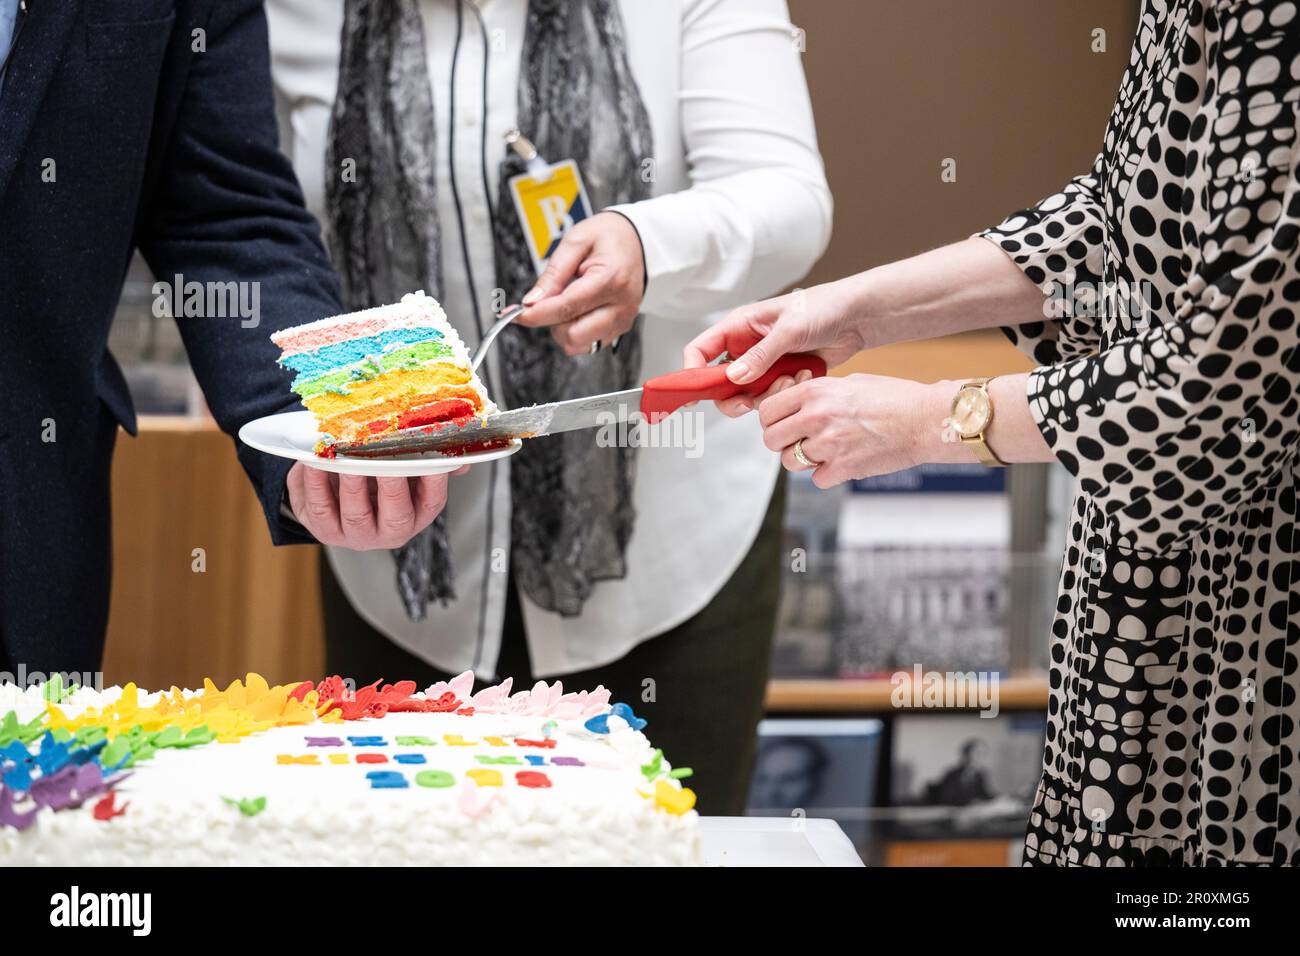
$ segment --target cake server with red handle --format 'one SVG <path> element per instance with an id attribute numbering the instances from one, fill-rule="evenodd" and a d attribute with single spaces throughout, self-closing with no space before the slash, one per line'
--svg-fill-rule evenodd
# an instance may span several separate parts
<path id="1" fill-rule="evenodd" d="M 705 400 L 716 401 L 742 394 L 761 395 L 779 378 L 810 370 L 815 378 L 826 374 L 825 361 L 810 352 L 783 356 L 759 379 L 742 387 L 728 380 L 724 363 L 682 370 L 647 380 L 640 388 L 493 413 L 489 415 L 419 426 L 392 433 L 381 439 L 364 443 L 341 443 L 334 446 L 335 453 L 352 457 L 382 457 L 429 452 L 450 454 L 501 442 L 597 427 L 627 420 L 637 410 L 648 422 L 655 423 L 688 403 Z"/>

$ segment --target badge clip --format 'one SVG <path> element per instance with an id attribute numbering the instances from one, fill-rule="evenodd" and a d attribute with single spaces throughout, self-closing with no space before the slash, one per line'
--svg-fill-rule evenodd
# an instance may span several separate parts
<path id="1" fill-rule="evenodd" d="M 535 145 L 516 128 L 505 134 L 505 143 L 526 163 L 526 171 L 510 178 L 508 186 L 532 262 L 537 273 L 541 274 L 550 256 L 568 230 L 592 214 L 591 205 L 577 164 L 572 158 L 550 163 L 540 155 Z"/>
<path id="2" fill-rule="evenodd" d="M 549 172 L 550 166 L 539 153 L 534 144 L 517 129 L 512 129 L 505 134 L 505 142 L 516 154 L 526 162 L 529 173 L 534 177 L 540 179 Z"/>

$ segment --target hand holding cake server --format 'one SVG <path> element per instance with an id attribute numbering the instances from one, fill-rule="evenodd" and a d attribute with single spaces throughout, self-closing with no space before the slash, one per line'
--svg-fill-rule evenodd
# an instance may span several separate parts
<path id="1" fill-rule="evenodd" d="M 904 379 L 862 374 L 815 379 L 809 374 L 779 378 L 757 401 L 742 395 L 716 403 L 723 413 L 736 418 L 758 408 L 765 446 L 780 454 L 788 471 L 814 470 L 813 482 L 822 489 L 853 479 L 889 473 L 921 464 L 984 461 L 988 464 L 1049 461 L 1054 457 L 1029 412 L 1025 372 L 970 386 L 944 381 L 926 384 Z M 684 351 L 685 366 L 701 366 L 727 352 L 736 357 L 727 372 L 739 386 L 754 381 L 789 352 L 815 351 L 833 368 L 860 351 L 892 343 L 999 325 L 1015 315 L 1027 321 L 1042 317 L 1042 292 L 993 243 L 976 238 L 830 283 L 776 297 L 737 309 L 693 340 Z M 967 399 L 972 389 L 983 389 L 986 401 L 973 403 Z"/>

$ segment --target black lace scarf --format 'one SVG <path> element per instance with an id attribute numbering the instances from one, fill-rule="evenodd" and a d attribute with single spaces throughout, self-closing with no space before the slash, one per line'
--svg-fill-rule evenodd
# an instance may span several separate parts
<path id="1" fill-rule="evenodd" d="M 421 287 L 437 297 L 442 289 L 442 234 L 437 214 L 437 142 L 422 20 L 417 0 L 346 0 L 338 90 L 332 113 L 326 161 L 326 199 L 331 253 L 342 280 L 345 305 L 352 311 L 393 302 Z M 628 63 L 622 20 L 616 0 L 530 0 L 518 87 L 518 126 L 549 160 L 576 159 L 594 209 L 649 197 L 652 180 L 643 173 L 654 151 L 650 121 Z M 634 448 L 598 447 L 593 432 L 576 432 L 530 441 L 511 459 L 512 565 L 519 584 L 534 603 L 567 616 L 578 615 L 596 582 L 626 575 L 625 551 L 633 529 Z M 577 359 L 564 356 L 545 329 L 507 328 L 496 345 L 502 380 L 490 386 L 501 407 L 516 407 L 635 387 L 640 378 L 640 319 L 617 347 Z M 431 599 L 445 603 L 455 597 L 452 557 L 443 518 L 394 553 L 398 593 L 411 620 L 424 619 Z M 496 278 L 505 302 L 519 301 L 536 278 L 505 182 L 525 165 L 503 146 L 494 224 Z"/>

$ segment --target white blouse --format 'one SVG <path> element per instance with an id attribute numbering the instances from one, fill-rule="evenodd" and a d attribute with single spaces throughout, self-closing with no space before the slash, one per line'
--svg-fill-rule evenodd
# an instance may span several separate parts
<path id="1" fill-rule="evenodd" d="M 649 279 L 643 306 L 643 377 L 679 369 L 684 346 L 724 310 L 776 292 L 805 275 L 829 241 L 832 212 L 799 53 L 784 0 L 620 0 L 631 65 L 652 122 L 655 148 L 654 196 L 620 208 L 636 225 L 644 243 Z M 541 677 L 601 666 L 695 615 L 715 596 L 738 566 L 756 537 L 778 473 L 778 457 L 764 449 L 756 416 L 733 422 L 703 404 L 681 414 L 696 415 L 687 447 L 639 448 L 635 486 L 636 528 L 628 549 L 626 579 L 598 583 L 579 617 L 567 619 L 522 600 L 532 666 Z M 481 124 L 486 123 L 491 183 L 506 132 L 515 126 L 517 84 L 527 0 L 480 0 L 484 30 L 466 0 L 453 110 L 450 79 L 457 0 L 421 0 L 438 131 L 438 212 L 444 232 L 444 307 L 457 329 L 471 344 L 477 337 L 448 172 L 455 163 L 474 281 L 484 310 L 495 282 L 492 238 L 480 166 Z M 433 605 L 425 621 L 410 622 L 396 593 L 394 562 L 388 553 L 329 549 L 329 561 L 359 614 L 405 649 L 444 670 L 493 673 L 499 653 L 510 544 L 509 459 L 504 459 L 492 483 L 488 465 L 451 480 L 446 515 L 455 565 L 456 600 L 446 607 Z M 338 0 L 268 0 L 273 69 L 285 150 L 292 160 L 312 210 L 321 217 L 328 122 L 337 82 L 343 4 Z M 488 102 L 481 95 L 484 55 L 488 57 Z M 457 126 L 452 157 L 446 159 L 452 115 Z M 492 352 L 491 376 L 501 378 Z"/>

